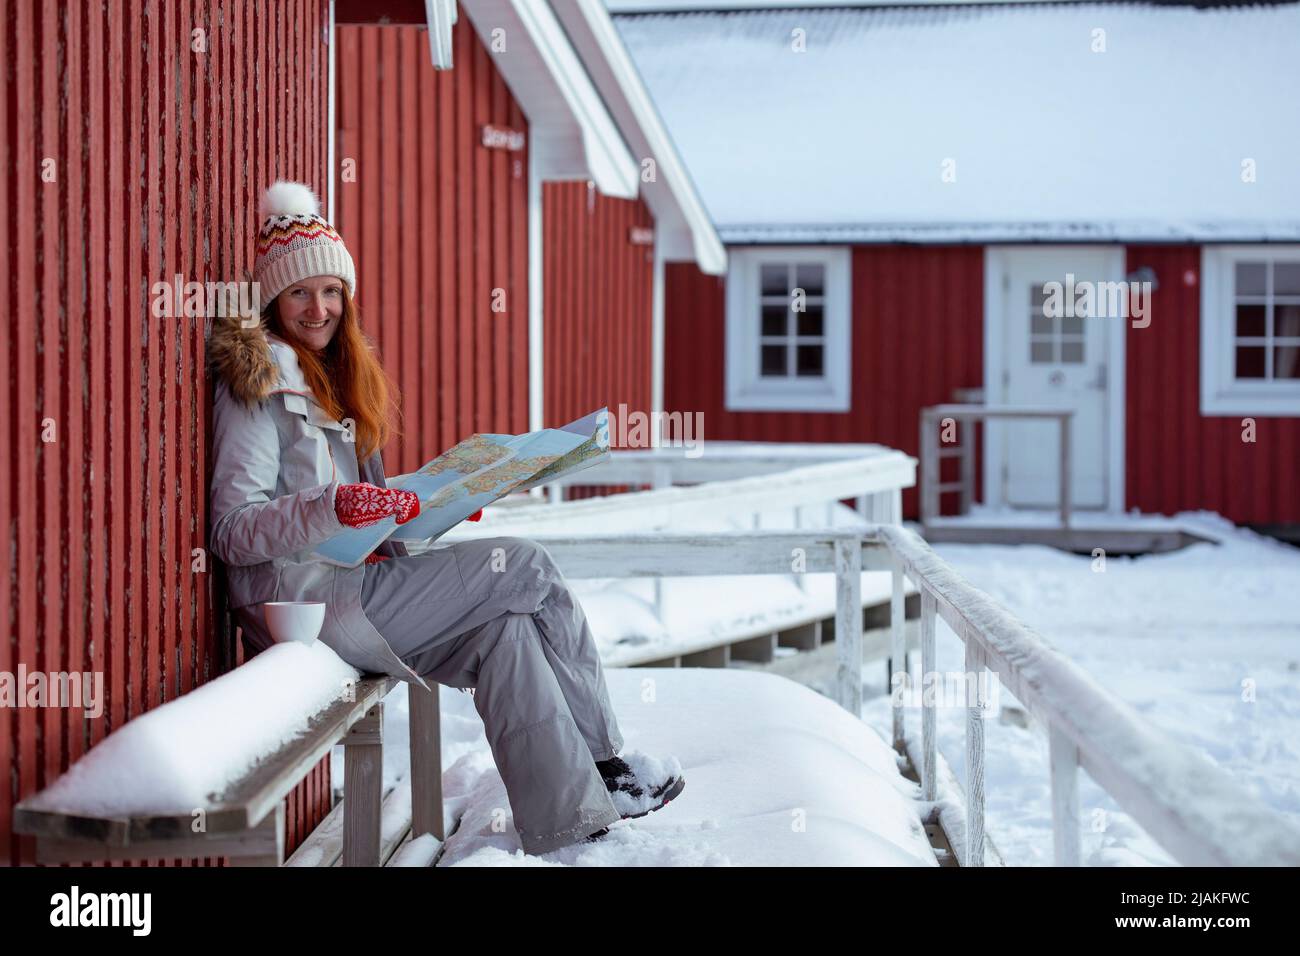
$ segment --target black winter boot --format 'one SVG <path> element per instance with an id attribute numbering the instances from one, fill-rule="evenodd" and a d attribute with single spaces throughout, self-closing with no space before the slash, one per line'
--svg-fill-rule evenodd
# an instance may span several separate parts
<path id="1" fill-rule="evenodd" d="M 623 819 L 636 818 L 660 809 L 680 794 L 684 788 L 684 779 L 679 761 L 672 757 L 660 760 L 637 751 L 628 751 L 623 755 L 596 762 L 614 804 Z"/>

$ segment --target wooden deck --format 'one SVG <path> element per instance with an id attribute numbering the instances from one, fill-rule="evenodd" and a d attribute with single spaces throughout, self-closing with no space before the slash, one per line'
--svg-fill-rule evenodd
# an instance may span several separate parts
<path id="1" fill-rule="evenodd" d="M 699 646 L 685 646 L 676 648 L 673 654 L 652 657 L 621 659 L 615 666 L 644 667 L 728 667 L 734 660 L 764 664 L 773 662 L 777 657 L 777 648 L 793 648 L 800 652 L 812 652 L 834 641 L 835 616 L 831 614 L 754 636 L 725 638 L 712 637 Z M 889 600 L 863 606 L 863 661 L 889 658 Z M 920 612 L 920 594 L 914 590 L 905 601 L 906 618 L 910 621 L 918 620 Z M 919 647 L 914 638 L 910 648 Z"/>
<path id="2" fill-rule="evenodd" d="M 1136 555 L 1164 553 L 1179 550 L 1195 543 L 1213 543 L 1211 539 L 1174 525 L 1145 527 L 1118 523 L 1112 526 L 1074 523 L 1069 527 L 1054 525 L 1029 525 L 1017 523 L 997 523 L 996 518 L 984 521 L 963 517 L 954 519 L 935 519 L 922 526 L 921 534 L 930 543 L 996 544 L 1005 545 L 1037 544 L 1090 556 L 1098 548 L 1108 555 Z"/>

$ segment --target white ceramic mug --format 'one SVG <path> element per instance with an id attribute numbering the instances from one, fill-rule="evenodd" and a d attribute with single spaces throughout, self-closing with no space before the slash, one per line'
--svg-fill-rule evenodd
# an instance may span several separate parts
<path id="1" fill-rule="evenodd" d="M 324 602 L 290 601 L 266 602 L 263 605 L 266 625 L 275 642 L 297 642 L 309 645 L 315 643 L 323 624 L 326 606 Z"/>

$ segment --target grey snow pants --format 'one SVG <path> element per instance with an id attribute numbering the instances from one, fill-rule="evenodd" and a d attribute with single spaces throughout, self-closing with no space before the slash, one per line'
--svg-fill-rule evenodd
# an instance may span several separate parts
<path id="1" fill-rule="evenodd" d="M 496 537 L 466 541 L 420 554 L 367 565 L 362 588 L 362 610 L 399 657 L 422 677 L 450 687 L 471 688 L 496 765 L 505 785 L 516 830 L 526 854 L 540 854 L 568 845 L 620 819 L 594 762 L 614 756 L 624 745 L 607 692 L 599 655 L 582 608 L 546 549 L 525 537 Z"/>

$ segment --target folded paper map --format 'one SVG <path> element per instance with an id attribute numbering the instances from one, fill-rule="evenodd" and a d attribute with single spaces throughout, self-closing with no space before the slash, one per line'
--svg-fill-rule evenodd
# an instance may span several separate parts
<path id="1" fill-rule="evenodd" d="M 360 564 L 379 544 L 390 537 L 400 540 L 434 540 L 485 506 L 512 492 L 524 491 L 611 459 L 607 406 L 602 408 L 559 428 L 548 428 L 519 435 L 497 434 L 474 434 L 432 460 L 415 472 L 388 485 L 415 492 L 420 500 L 420 514 L 400 527 L 392 516 L 364 528 L 345 530 L 316 547 L 313 558 L 347 568 Z"/>

